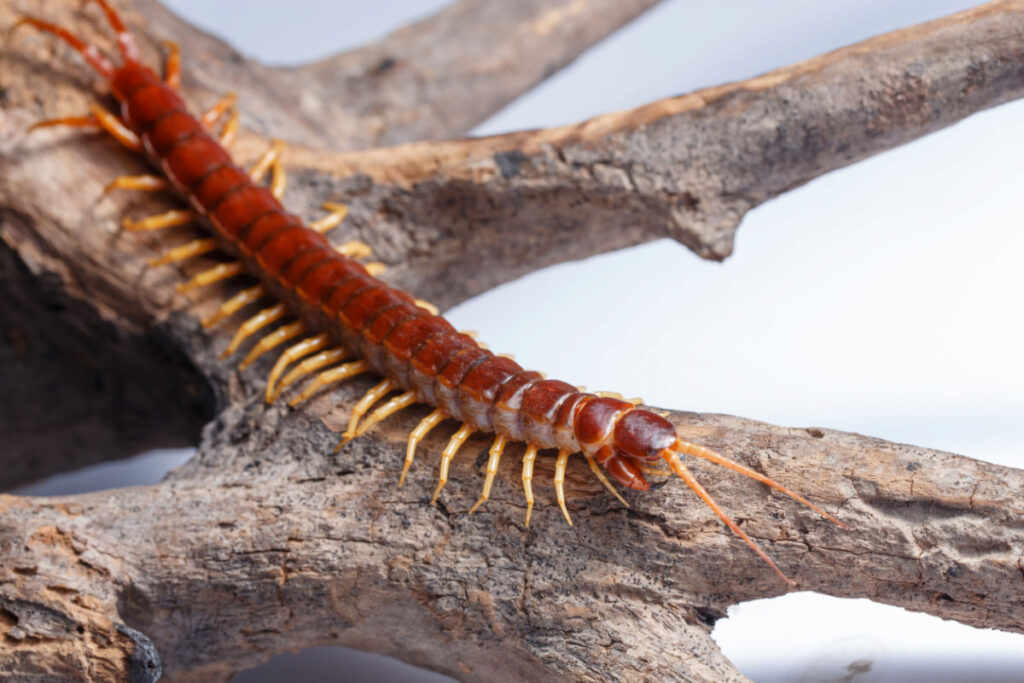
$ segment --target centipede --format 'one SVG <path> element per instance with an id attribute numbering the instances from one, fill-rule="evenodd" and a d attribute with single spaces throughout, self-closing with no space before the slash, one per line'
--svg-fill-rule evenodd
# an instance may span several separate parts
<path id="1" fill-rule="evenodd" d="M 17 22 L 56 37 L 72 48 L 102 78 L 121 109 L 118 114 L 94 101 L 85 115 L 44 120 L 33 125 L 30 130 L 56 126 L 102 129 L 129 150 L 143 155 L 157 172 L 116 178 L 105 189 L 173 193 L 187 206 L 137 220 L 123 219 L 125 231 L 150 231 L 195 223 L 207 233 L 148 261 L 153 268 L 219 252 L 230 258 L 176 285 L 181 294 L 246 274 L 258 282 L 230 296 L 202 325 L 211 329 L 256 304 L 260 309 L 241 323 L 221 356 L 234 356 L 252 337 L 261 334 L 239 363 L 242 372 L 263 355 L 284 347 L 267 376 L 265 402 L 274 403 L 290 392 L 291 408 L 347 379 L 371 373 L 381 379 L 356 402 L 337 449 L 408 406 L 425 403 L 434 409 L 411 430 L 398 485 L 403 486 L 420 442 L 441 423 L 452 419 L 460 424 L 441 453 L 434 504 L 448 480 L 449 467 L 466 440 L 476 432 L 493 434 L 481 495 L 468 512 L 472 514 L 488 500 L 506 446 L 517 441 L 526 445 L 521 464 L 528 527 L 534 506 L 533 465 L 541 452 L 556 452 L 553 481 L 558 505 L 568 525 L 574 524 L 565 503 L 564 482 L 570 456 L 581 453 L 596 479 L 626 507 L 628 503 L 611 482 L 637 492 L 651 489 L 647 476 L 678 477 L 785 582 L 793 583 L 707 492 L 685 462 L 686 456 L 706 460 L 769 486 L 842 527 L 842 522 L 802 496 L 765 475 L 704 446 L 683 439 L 665 415 L 609 392 L 592 393 L 519 366 L 511 356 L 494 353 L 469 334 L 456 330 L 433 306 L 385 283 L 368 245 L 353 240 L 336 247 L 324 235 L 344 222 L 348 208 L 342 203 L 325 202 L 326 216 L 306 224 L 281 204 L 287 181 L 282 161 L 283 143 L 275 140 L 248 172 L 235 164 L 227 150 L 239 128 L 236 98 L 229 94 L 199 116 L 191 114 L 181 95 L 180 47 L 167 40 L 163 76 L 142 62 L 136 40 L 108 0 L 96 0 L 116 38 L 121 64 L 62 27 L 31 15 Z"/>

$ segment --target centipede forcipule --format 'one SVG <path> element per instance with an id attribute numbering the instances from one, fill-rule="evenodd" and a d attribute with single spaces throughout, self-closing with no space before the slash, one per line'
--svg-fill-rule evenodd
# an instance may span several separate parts
<path id="1" fill-rule="evenodd" d="M 264 298 L 277 300 L 243 322 L 223 355 L 234 354 L 249 337 L 275 323 L 295 318 L 263 336 L 243 357 L 241 370 L 267 352 L 290 343 L 270 372 L 264 398 L 271 403 L 303 377 L 312 380 L 288 402 L 294 406 L 331 384 L 372 371 L 382 378 L 354 407 L 341 445 L 367 432 L 376 423 L 413 404 L 426 403 L 435 408 L 410 434 L 400 486 L 413 462 L 418 441 L 447 418 L 462 423 L 443 450 L 434 502 L 446 483 L 451 462 L 467 438 L 476 431 L 494 433 L 482 493 L 470 514 L 487 501 L 506 444 L 519 441 L 527 444 L 521 470 L 529 523 L 534 501 L 532 487 L 534 461 L 542 449 L 557 449 L 554 483 L 561 512 L 572 525 L 562 486 L 570 454 L 581 452 L 596 477 L 625 504 L 610 480 L 637 491 L 650 488 L 645 474 L 679 477 L 782 578 L 789 581 L 752 539 L 730 519 L 693 476 L 682 457 L 688 455 L 718 464 L 768 485 L 841 525 L 833 516 L 765 475 L 678 436 L 675 425 L 659 414 L 615 395 L 590 393 L 519 366 L 512 358 L 495 354 L 441 318 L 432 307 L 376 279 L 372 265 L 355 260 L 369 255 L 361 242 L 335 247 L 322 235 L 342 222 L 346 210 L 339 204 L 325 204 L 331 214 L 307 226 L 280 205 L 285 185 L 280 143 L 274 143 L 249 173 L 238 168 L 225 149 L 238 127 L 235 101 L 228 95 L 200 118 L 191 115 L 177 92 L 180 78 L 178 48 L 171 43 L 164 78 L 141 63 L 134 39 L 106 0 L 96 0 L 117 36 L 122 66 L 60 27 L 34 17 L 19 22 L 55 35 L 75 49 L 108 83 L 121 108 L 120 117 L 93 103 L 89 115 L 43 121 L 34 127 L 57 125 L 102 128 L 131 150 L 142 152 L 161 174 L 117 177 L 108 189 L 171 190 L 191 207 L 123 223 L 126 230 L 153 230 L 196 222 L 213 234 L 184 244 L 151 261 L 155 267 L 220 250 L 237 260 L 212 267 L 178 286 L 183 292 L 248 273 L 260 282 L 230 298 L 203 324 L 211 327 Z M 222 132 L 216 139 L 207 131 L 226 117 Z M 270 188 L 257 183 L 270 172 Z M 669 469 L 652 466 L 661 459 Z"/>

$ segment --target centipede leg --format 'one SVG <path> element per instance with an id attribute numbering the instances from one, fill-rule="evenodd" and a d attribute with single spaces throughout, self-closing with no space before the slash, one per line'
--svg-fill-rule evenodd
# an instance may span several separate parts
<path id="1" fill-rule="evenodd" d="M 141 219 L 136 221 L 126 217 L 122 221 L 122 228 L 127 231 L 145 231 L 156 230 L 189 224 L 196 219 L 195 213 L 191 210 L 176 209 Z"/>
<path id="2" fill-rule="evenodd" d="M 276 399 L 285 389 L 297 380 L 318 370 L 343 360 L 346 356 L 346 350 L 340 346 L 316 354 L 300 363 L 297 367 L 291 370 L 280 382 L 276 388 L 272 397 Z"/>
<path id="3" fill-rule="evenodd" d="M 265 296 L 267 292 L 263 285 L 256 285 L 240 292 L 224 303 L 219 308 L 215 313 L 203 320 L 201 324 L 207 329 L 215 325 L 225 318 L 234 314 L 248 304 L 256 302 Z"/>
<path id="4" fill-rule="evenodd" d="M 355 435 L 357 437 L 361 436 L 367 432 L 372 426 L 399 411 L 419 401 L 417 394 L 411 391 L 402 394 L 391 399 L 384 404 L 380 406 L 364 421 L 359 426 Z"/>
<path id="5" fill-rule="evenodd" d="M 599 466 L 593 456 L 585 453 L 586 459 L 590 468 L 594 474 L 605 487 L 621 502 L 628 508 L 629 504 L 613 486 Z"/>
<path id="6" fill-rule="evenodd" d="M 223 359 L 232 354 L 241 344 L 247 338 L 260 329 L 280 319 L 289 313 L 287 307 L 284 303 L 279 303 L 262 310 L 244 322 L 239 328 L 227 347 L 219 358 Z"/>
<path id="7" fill-rule="evenodd" d="M 470 424 L 464 423 L 454 434 L 443 451 L 439 474 L 439 482 L 431 500 L 431 505 L 435 504 L 440 493 L 447 481 L 449 468 L 450 464 L 457 452 L 475 429 Z"/>
<path id="8" fill-rule="evenodd" d="M 565 503 L 564 485 L 565 475 L 567 464 L 571 451 L 564 449 L 559 451 L 556 462 L 556 467 L 554 477 L 554 484 L 559 505 L 568 524 L 572 526 L 573 524 Z"/>
<path id="9" fill-rule="evenodd" d="M 208 128 L 212 128 L 221 119 L 225 113 L 235 105 L 237 101 L 237 95 L 232 92 L 227 92 L 221 99 L 208 109 L 201 115 L 200 119 L 204 126 Z"/>
<path id="10" fill-rule="evenodd" d="M 220 264 L 198 274 L 186 282 L 180 283 L 176 286 L 176 290 L 180 293 L 186 293 L 194 289 L 216 283 L 244 273 L 244 266 L 239 262 L 229 262 Z"/>
<path id="11" fill-rule="evenodd" d="M 105 186 L 104 191 L 105 195 L 117 189 L 122 189 L 142 191 L 161 191 L 169 188 L 169 182 L 164 178 L 159 176 L 146 174 L 148 175 L 119 176 Z"/>
<path id="12" fill-rule="evenodd" d="M 319 374 L 304 390 L 301 394 L 294 398 L 289 402 L 289 406 L 294 407 L 311 396 L 324 386 L 340 380 L 349 378 L 371 369 L 369 362 L 364 360 L 345 364 Z"/>
<path id="13" fill-rule="evenodd" d="M 38 129 L 57 126 L 99 128 L 99 122 L 91 115 L 81 116 L 63 117 L 39 121 L 31 125 L 25 132 L 30 133 Z"/>
<path id="14" fill-rule="evenodd" d="M 351 240 L 336 247 L 336 251 L 345 256 L 352 259 L 358 259 L 367 258 L 372 255 L 372 248 L 366 243 L 356 240 Z"/>
<path id="15" fill-rule="evenodd" d="M 271 192 L 276 199 L 283 197 L 286 185 L 286 175 L 280 162 L 280 157 L 285 145 L 281 140 L 275 139 L 270 146 L 250 170 L 250 178 L 255 182 L 260 181 L 269 169 L 272 173 Z"/>
<path id="16" fill-rule="evenodd" d="M 202 239 L 197 239 L 180 246 L 172 248 L 162 256 L 150 258 L 147 262 L 149 266 L 154 267 L 185 260 L 197 256 L 212 252 L 218 250 L 218 244 L 215 238 L 204 238 Z"/>
<path id="17" fill-rule="evenodd" d="M 413 462 L 417 445 L 431 430 L 447 418 L 441 409 L 435 409 L 420 422 L 412 431 L 408 442 L 406 456 L 398 485 L 399 488 L 403 485 L 408 472 Z"/>
<path id="18" fill-rule="evenodd" d="M 305 339 L 290 347 L 280 356 L 269 374 L 265 394 L 266 403 L 271 403 L 275 395 L 274 387 L 278 379 L 288 365 L 297 360 L 322 349 L 329 343 L 329 336 L 324 333 Z"/>
<path id="19" fill-rule="evenodd" d="M 176 90 L 180 89 L 180 46 L 175 42 L 166 40 L 161 43 L 168 51 L 168 55 L 165 64 L 165 75 L 164 79 L 166 85 Z"/>
<path id="20" fill-rule="evenodd" d="M 467 513 L 471 514 L 475 511 L 485 502 L 489 499 L 489 495 L 498 469 L 500 459 L 507 441 L 507 437 L 498 434 L 489 450 L 489 457 L 487 465 L 485 480 L 480 498 L 476 502 Z"/>
<path id="21" fill-rule="evenodd" d="M 363 415 L 379 400 L 388 393 L 397 388 L 397 384 L 389 378 L 384 380 L 369 390 L 353 408 L 349 423 L 347 428 L 343 435 L 343 439 L 335 449 L 337 451 L 356 436 L 356 430 Z"/>
<path id="22" fill-rule="evenodd" d="M 248 367 L 263 354 L 275 348 L 281 344 L 306 332 L 306 327 L 304 322 L 300 321 L 296 321 L 275 330 L 260 340 L 250 351 L 239 365 L 239 370 L 244 370 Z"/>
<path id="23" fill-rule="evenodd" d="M 116 139 L 124 146 L 133 151 L 141 151 L 142 147 L 141 141 L 136 133 L 129 128 L 115 115 L 105 109 L 97 103 L 92 103 L 90 106 L 91 115 L 96 119 L 98 125 L 105 130 Z"/>
<path id="24" fill-rule="evenodd" d="M 218 138 L 219 143 L 225 148 L 230 146 L 234 139 L 237 133 L 239 124 L 239 113 L 237 108 L 232 107 L 229 114 L 228 119 Z"/>
<path id="25" fill-rule="evenodd" d="M 323 209 L 330 212 L 328 215 L 309 224 L 309 228 L 321 234 L 326 233 L 341 223 L 347 215 L 349 210 L 346 205 L 332 202 L 326 202 L 321 205 Z"/>
<path id="26" fill-rule="evenodd" d="M 527 503 L 527 509 L 525 521 L 525 526 L 529 527 L 534 502 L 534 498 L 532 488 L 532 480 L 535 460 L 539 449 L 533 445 L 528 445 L 522 461 L 522 478 L 524 493 Z"/>

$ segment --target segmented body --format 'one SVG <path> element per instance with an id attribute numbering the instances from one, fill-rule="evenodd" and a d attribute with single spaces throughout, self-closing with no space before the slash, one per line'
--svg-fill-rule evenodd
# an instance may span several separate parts
<path id="1" fill-rule="evenodd" d="M 446 480 L 448 465 L 466 438 L 474 431 L 495 433 L 484 491 L 474 510 L 487 498 L 505 443 L 524 442 L 529 446 L 523 463 L 524 488 L 531 508 L 533 459 L 539 449 L 559 449 L 555 483 L 562 511 L 571 523 L 561 487 L 569 454 L 581 451 L 604 484 L 614 492 L 603 472 L 630 489 L 647 490 L 645 461 L 663 460 L 738 534 L 774 568 L 767 556 L 723 513 L 694 478 L 678 456 L 688 454 L 711 460 L 765 483 L 832 517 L 763 475 L 677 436 L 674 425 L 662 416 L 615 397 L 597 395 L 524 369 L 508 357 L 496 355 L 409 296 L 376 278 L 362 263 L 339 252 L 320 232 L 307 225 L 284 209 L 277 197 L 281 186 L 269 190 L 256 182 L 266 167 L 250 174 L 235 165 L 222 143 L 207 132 L 207 123 L 191 115 L 177 91 L 177 51 L 172 51 L 166 81 L 140 62 L 133 39 L 105 0 L 97 0 L 117 33 L 124 64 L 116 69 L 97 51 L 60 28 L 37 19 L 22 20 L 64 39 L 107 79 L 122 108 L 120 119 L 94 106 L 92 115 L 44 123 L 102 126 L 128 146 L 143 151 L 194 213 L 172 212 L 131 225 L 156 228 L 197 220 L 212 232 L 216 241 L 198 240 L 157 261 L 165 262 L 218 249 L 237 258 L 240 265 L 224 265 L 194 279 L 185 288 L 246 272 L 263 285 L 246 291 L 220 309 L 218 320 L 267 295 L 284 302 L 262 312 L 245 323 L 228 350 L 232 352 L 245 337 L 290 312 L 299 320 L 267 336 L 245 361 L 299 334 L 311 336 L 286 351 L 271 374 L 267 392 L 268 401 L 304 371 L 288 375 L 274 391 L 274 382 L 289 363 L 326 347 L 310 367 L 319 368 L 352 355 L 364 359 L 323 372 L 298 398 L 305 398 L 322 386 L 370 369 L 386 378 L 357 404 L 345 439 L 360 435 L 372 424 L 409 405 L 422 402 L 437 408 L 412 433 L 405 463 L 407 472 L 417 441 L 446 417 L 463 422 L 443 453 L 438 493 Z M 164 189 L 162 179 L 119 178 L 113 185 L 138 189 Z M 357 423 L 372 405 L 392 391 L 403 392 L 376 410 L 362 426 Z"/>

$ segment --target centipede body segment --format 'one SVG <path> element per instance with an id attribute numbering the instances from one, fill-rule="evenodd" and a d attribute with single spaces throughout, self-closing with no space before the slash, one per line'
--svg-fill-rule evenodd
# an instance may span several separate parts
<path id="1" fill-rule="evenodd" d="M 212 235 L 184 244 L 151 261 L 154 267 L 221 250 L 235 259 L 203 272 L 177 287 L 183 292 L 248 273 L 260 282 L 228 299 L 203 325 L 214 327 L 244 308 L 260 303 L 260 310 L 241 324 L 223 355 L 237 353 L 252 337 L 261 336 L 244 355 L 243 369 L 265 353 L 283 350 L 266 383 L 266 400 L 271 403 L 290 391 L 293 406 L 338 382 L 370 372 L 381 379 L 355 406 L 342 444 L 365 433 L 373 425 L 417 402 L 435 407 L 411 432 L 399 486 L 413 463 L 418 442 L 448 418 L 461 423 L 443 450 L 435 501 L 441 493 L 451 464 L 470 435 L 476 432 L 494 433 L 482 495 L 469 512 L 475 512 L 488 498 L 507 443 L 526 443 L 521 469 L 529 522 L 533 506 L 532 480 L 535 460 L 544 449 L 557 450 L 554 482 L 560 510 L 571 525 L 563 485 L 569 456 L 582 453 L 595 476 L 625 505 L 611 481 L 636 491 L 650 488 L 644 472 L 679 476 L 723 521 L 788 582 L 776 565 L 725 513 L 696 480 L 682 459 L 687 455 L 708 460 L 765 483 L 838 523 L 831 515 L 763 475 L 677 435 L 675 426 L 662 416 L 615 395 L 595 394 L 522 368 L 512 358 L 492 353 L 468 334 L 459 332 L 429 305 L 377 279 L 379 265 L 359 262 L 371 254 L 366 244 L 351 242 L 336 248 L 323 235 L 344 221 L 345 206 L 325 203 L 329 215 L 308 226 L 280 204 L 287 180 L 281 164 L 282 144 L 275 142 L 249 173 L 235 165 L 225 147 L 236 133 L 238 121 L 234 95 L 227 95 L 199 118 L 191 114 L 179 94 L 180 62 L 177 46 L 170 44 L 164 79 L 141 63 L 135 41 L 107 0 L 96 0 L 115 33 L 122 62 L 120 66 L 61 27 L 36 18 L 24 17 L 21 22 L 61 38 L 107 81 L 121 108 L 118 116 L 94 104 L 87 115 L 44 121 L 33 128 L 55 125 L 102 128 L 128 148 L 143 153 L 160 174 L 116 178 L 106 190 L 174 191 L 189 207 L 123 223 L 126 230 L 156 230 L 193 222 L 205 227 Z M 659 459 L 668 463 L 668 472 L 650 467 Z M 210 129 L 226 117 L 221 133 L 215 136 Z M 310 380 L 300 392 L 293 387 L 301 379 Z M 271 176 L 270 188 L 259 183 L 268 172 Z"/>

